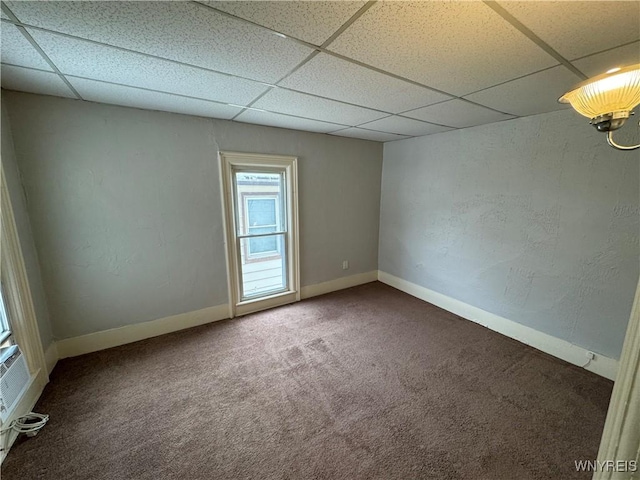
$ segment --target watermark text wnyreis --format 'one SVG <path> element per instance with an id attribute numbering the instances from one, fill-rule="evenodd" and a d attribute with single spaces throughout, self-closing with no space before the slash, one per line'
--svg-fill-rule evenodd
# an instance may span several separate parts
<path id="1" fill-rule="evenodd" d="M 638 472 L 638 462 L 635 460 L 579 460 L 575 460 L 575 467 L 577 471 L 592 472 Z"/>

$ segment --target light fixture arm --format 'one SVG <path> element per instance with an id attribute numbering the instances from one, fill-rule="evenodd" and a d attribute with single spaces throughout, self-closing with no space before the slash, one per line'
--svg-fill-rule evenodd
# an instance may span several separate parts
<path id="1" fill-rule="evenodd" d="M 613 130 L 612 132 L 611 130 L 607 132 L 607 141 L 609 145 L 616 149 L 625 151 L 634 150 L 640 148 L 640 144 L 629 146 L 623 146 L 616 143 L 613 139 Z M 640 128 L 640 124 L 639 122 L 639 126 Z"/>

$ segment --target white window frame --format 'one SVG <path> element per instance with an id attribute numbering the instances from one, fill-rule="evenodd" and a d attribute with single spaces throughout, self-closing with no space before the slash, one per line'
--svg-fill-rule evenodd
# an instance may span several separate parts
<path id="1" fill-rule="evenodd" d="M 30 289 L 17 232 L 12 206 L 3 170 L 2 169 L 0 211 L 1 218 L 0 259 L 0 270 L 7 315 L 10 320 L 12 336 L 25 355 L 31 374 L 36 376 L 41 370 L 46 374 L 46 365 Z"/>
<path id="2" fill-rule="evenodd" d="M 5 297 L 6 314 L 10 322 L 12 341 L 18 345 L 24 354 L 31 377 L 30 382 L 24 394 L 18 401 L 4 424 L 0 421 L 0 445 L 5 450 L 0 452 L 0 464 L 17 436 L 15 431 L 5 429 L 14 419 L 29 412 L 33 407 L 49 380 L 44 354 L 24 262 L 11 202 L 4 174 L 4 169 L 0 168 L 0 268 L 0 276 Z"/>
<path id="3" fill-rule="evenodd" d="M 229 300 L 229 314 L 231 318 L 277 306 L 299 301 L 300 295 L 298 212 L 297 171 L 297 157 L 234 152 L 219 152 L 221 171 L 221 188 L 223 215 L 226 239 L 226 252 Z M 287 290 L 259 298 L 242 300 L 240 288 L 241 262 L 241 250 L 236 239 L 237 228 L 234 207 L 233 173 L 235 169 L 252 169 L 252 168 L 265 170 L 271 168 L 284 170 L 286 192 L 285 197 L 287 218 L 283 220 L 287 223 L 286 246 L 287 261 L 286 265 L 287 283 Z"/>

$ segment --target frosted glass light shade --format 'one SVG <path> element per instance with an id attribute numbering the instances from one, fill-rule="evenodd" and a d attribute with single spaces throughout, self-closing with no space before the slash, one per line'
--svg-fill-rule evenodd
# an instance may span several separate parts
<path id="1" fill-rule="evenodd" d="M 581 83 L 560 98 L 559 103 L 570 103 L 577 112 L 591 119 L 604 115 L 619 113 L 624 117 L 628 118 L 630 112 L 636 105 L 640 104 L 640 64 L 636 64 L 614 71 L 596 76 Z M 614 114 L 614 118 L 620 116 Z"/>

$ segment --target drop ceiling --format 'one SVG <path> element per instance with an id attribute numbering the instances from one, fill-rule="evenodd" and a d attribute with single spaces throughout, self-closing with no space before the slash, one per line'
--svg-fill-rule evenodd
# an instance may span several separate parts
<path id="1" fill-rule="evenodd" d="M 640 62 L 640 1 L 483 2 L 479 1 L 309 1 L 107 2 L 2 1 L 2 88 L 146 109 L 181 113 L 383 142 L 459 129 L 567 108 L 555 100 L 574 84 L 610 68 Z"/>

